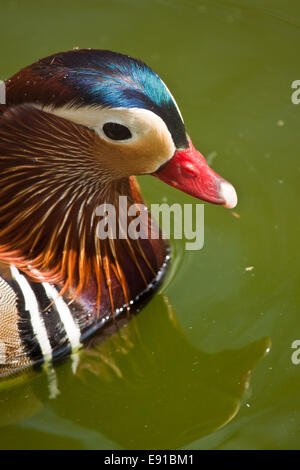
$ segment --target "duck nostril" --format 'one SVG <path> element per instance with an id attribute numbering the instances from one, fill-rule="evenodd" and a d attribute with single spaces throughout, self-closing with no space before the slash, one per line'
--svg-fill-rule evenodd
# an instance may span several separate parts
<path id="1" fill-rule="evenodd" d="M 182 162 L 181 165 L 179 165 L 181 172 L 181 173 L 185 173 L 185 176 L 190 177 L 196 177 L 198 173 L 198 171 L 195 165 L 192 163 L 188 161 L 184 161 L 186 162 Z"/>

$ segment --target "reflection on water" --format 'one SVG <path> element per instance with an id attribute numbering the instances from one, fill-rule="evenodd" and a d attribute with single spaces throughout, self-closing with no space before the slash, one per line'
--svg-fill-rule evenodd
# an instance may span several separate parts
<path id="1" fill-rule="evenodd" d="M 257 363 L 269 349 L 269 341 L 266 337 L 237 350 L 226 350 L 211 354 L 197 349 L 189 343 L 177 322 L 175 312 L 166 296 L 159 295 L 153 300 L 152 314 L 140 322 L 136 316 L 124 327 L 106 341 L 97 345 L 97 338 L 93 340 L 92 348 L 81 352 L 76 375 L 71 374 L 71 360 L 56 368 L 57 383 L 60 394 L 54 399 L 49 399 L 49 376 L 41 374 L 11 389 L 3 390 L 0 396 L 0 416 L 2 427 L 20 420 L 22 422 L 13 435 L 21 434 L 26 430 L 55 433 L 70 441 L 75 440 L 85 446 L 83 434 L 87 433 L 89 446 L 96 446 L 100 435 L 122 448 L 178 448 L 212 432 L 228 423 L 238 412 L 244 393 L 248 386 L 251 373 Z M 153 335 L 149 326 L 154 321 L 157 334 Z M 44 439 L 39 438 L 42 448 Z M 171 362 L 175 367 L 168 367 Z M 48 446 L 51 441 L 48 435 Z"/>

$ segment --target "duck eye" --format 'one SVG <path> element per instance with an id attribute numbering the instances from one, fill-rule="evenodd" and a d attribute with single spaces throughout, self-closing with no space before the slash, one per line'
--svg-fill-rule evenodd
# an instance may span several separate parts
<path id="1" fill-rule="evenodd" d="M 103 130 L 106 136 L 111 139 L 114 140 L 126 140 L 132 137 L 132 135 L 130 131 L 127 127 L 117 123 L 112 122 L 108 122 L 103 125 Z"/>

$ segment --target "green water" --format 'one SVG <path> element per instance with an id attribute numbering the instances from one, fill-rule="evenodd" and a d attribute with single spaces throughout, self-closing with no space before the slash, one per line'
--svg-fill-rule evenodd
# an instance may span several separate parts
<path id="1" fill-rule="evenodd" d="M 172 241 L 173 261 L 169 275 L 158 295 L 123 329 L 103 343 L 80 354 L 77 374 L 73 376 L 70 369 L 70 361 L 57 367 L 60 392 L 56 399 L 49 399 L 48 383 L 44 374 L 36 374 L 12 384 L 0 393 L 0 448 L 114 449 L 153 448 L 216 449 L 300 449 L 300 366 L 292 363 L 292 341 L 300 339 L 299 290 L 299 225 L 298 190 L 300 173 L 299 150 L 300 106 L 291 103 L 291 83 L 299 77 L 300 4 L 297 0 L 124 0 L 26 2 L 1 0 L 1 78 L 6 78 L 23 66 L 49 54 L 76 46 L 113 49 L 143 59 L 160 74 L 176 98 L 195 146 L 207 157 L 216 171 L 235 185 L 240 199 L 235 216 L 224 208 L 205 204 L 205 245 L 201 251 L 184 251 L 184 241 Z M 145 198 L 150 203 L 162 201 L 188 203 L 197 201 L 151 177 L 141 177 L 140 181 Z"/>

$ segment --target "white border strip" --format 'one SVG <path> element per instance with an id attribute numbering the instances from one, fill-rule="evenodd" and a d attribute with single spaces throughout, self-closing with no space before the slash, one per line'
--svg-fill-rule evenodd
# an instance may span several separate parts
<path id="1" fill-rule="evenodd" d="M 0 104 L 6 104 L 6 86 L 4 81 L 0 80 Z"/>
<path id="2" fill-rule="evenodd" d="M 54 301 L 57 311 L 63 324 L 70 343 L 73 350 L 80 346 L 80 342 L 81 332 L 72 315 L 67 305 L 62 297 L 53 286 L 48 283 L 42 283 L 47 295 L 50 299 Z"/>

